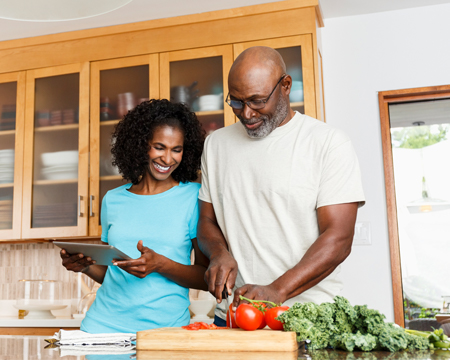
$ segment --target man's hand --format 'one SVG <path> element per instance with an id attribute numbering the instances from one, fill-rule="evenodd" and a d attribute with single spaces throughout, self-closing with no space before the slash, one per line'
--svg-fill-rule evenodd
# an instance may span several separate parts
<path id="1" fill-rule="evenodd" d="M 234 287 L 238 269 L 237 263 L 228 251 L 222 251 L 218 256 L 211 257 L 209 266 L 205 274 L 205 280 L 208 285 L 209 292 L 215 296 L 219 304 L 222 300 L 222 292 L 225 286 L 229 295 Z"/>
<path id="2" fill-rule="evenodd" d="M 271 284 L 266 286 L 247 284 L 237 289 L 234 294 L 233 303 L 233 308 L 237 307 L 240 302 L 239 296 L 241 295 L 251 300 L 267 300 L 273 302 L 277 304 L 281 304 L 287 300 L 285 295 L 277 289 Z"/>
<path id="3" fill-rule="evenodd" d="M 113 265 L 116 265 L 128 273 L 140 278 L 144 278 L 151 273 L 155 272 L 159 269 L 162 258 L 161 255 L 148 248 L 143 245 L 143 241 L 139 240 L 137 245 L 137 249 L 141 252 L 141 256 L 137 259 L 129 260 L 118 261 L 114 260 Z"/>

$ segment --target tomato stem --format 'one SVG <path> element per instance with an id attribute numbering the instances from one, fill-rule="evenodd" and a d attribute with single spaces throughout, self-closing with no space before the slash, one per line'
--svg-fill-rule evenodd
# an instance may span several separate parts
<path id="1" fill-rule="evenodd" d="M 239 296 L 240 300 L 244 300 L 248 302 L 253 304 L 256 303 L 267 303 L 274 307 L 279 306 L 275 303 L 267 300 L 252 300 L 245 297 L 241 295 Z"/>

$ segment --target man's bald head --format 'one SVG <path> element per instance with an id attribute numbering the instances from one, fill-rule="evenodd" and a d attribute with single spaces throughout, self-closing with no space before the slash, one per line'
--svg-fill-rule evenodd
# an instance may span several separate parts
<path id="1" fill-rule="evenodd" d="M 290 76 L 286 74 L 286 66 L 280 54 L 272 48 L 260 46 L 248 48 L 239 55 L 231 67 L 228 79 L 229 98 L 237 104 L 233 111 L 245 127 L 249 136 L 253 138 L 261 138 L 267 136 L 277 127 L 287 122 L 294 116 L 289 104 L 289 93 L 292 80 Z"/>
<path id="2" fill-rule="evenodd" d="M 244 50 L 235 60 L 230 70 L 229 79 L 231 79 L 235 76 L 242 76 L 246 74 L 251 70 L 257 70 L 273 74 L 276 78 L 287 72 L 286 71 L 286 67 L 284 61 L 279 52 L 272 48 L 263 46 L 256 46 Z"/>

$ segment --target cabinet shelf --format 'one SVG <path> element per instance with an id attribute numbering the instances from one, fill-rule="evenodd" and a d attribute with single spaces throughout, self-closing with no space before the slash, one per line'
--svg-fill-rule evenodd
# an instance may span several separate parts
<path id="1" fill-rule="evenodd" d="M 304 106 L 304 102 L 291 102 L 290 105 L 292 107 L 299 107 Z"/>
<path id="2" fill-rule="evenodd" d="M 79 181 L 78 180 L 77 178 L 73 179 L 55 180 L 40 180 L 34 181 L 33 185 L 50 185 L 69 184 L 75 184 Z"/>
<path id="3" fill-rule="evenodd" d="M 4 131 L 0 131 L 0 136 L 5 135 L 13 135 L 15 134 L 15 130 L 2 130 Z"/>
<path id="4" fill-rule="evenodd" d="M 100 176 L 100 181 L 107 181 L 122 180 L 122 176 L 120 175 L 107 175 L 105 176 Z"/>
<path id="5" fill-rule="evenodd" d="M 67 124 L 63 125 L 57 125 L 41 127 L 37 127 L 35 128 L 35 132 L 51 132 L 55 131 L 72 130 L 78 130 L 79 126 L 79 124 Z"/>
<path id="6" fill-rule="evenodd" d="M 1 183 L 0 186 L 0 188 L 10 188 L 14 186 L 14 183 Z"/>
<path id="7" fill-rule="evenodd" d="M 100 125 L 103 126 L 109 126 L 117 124 L 120 120 L 121 119 L 118 119 L 114 120 L 110 120 L 104 121 L 100 121 Z"/>
<path id="8" fill-rule="evenodd" d="M 199 111 L 195 112 L 197 116 L 205 116 L 218 115 L 222 115 L 224 114 L 224 110 L 222 109 L 223 110 L 206 111 Z"/>

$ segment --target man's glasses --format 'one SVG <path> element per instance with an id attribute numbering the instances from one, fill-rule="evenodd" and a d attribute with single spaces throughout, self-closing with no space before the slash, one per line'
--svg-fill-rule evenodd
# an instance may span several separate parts
<path id="1" fill-rule="evenodd" d="M 275 86 L 272 91 L 266 99 L 260 99 L 245 101 L 230 99 L 230 97 L 229 92 L 226 99 L 226 103 L 231 107 L 236 110 L 240 110 L 244 109 L 245 105 L 254 110 L 259 110 L 264 108 L 266 104 L 267 103 L 277 87 L 280 83 L 287 75 L 283 74 Z"/>

